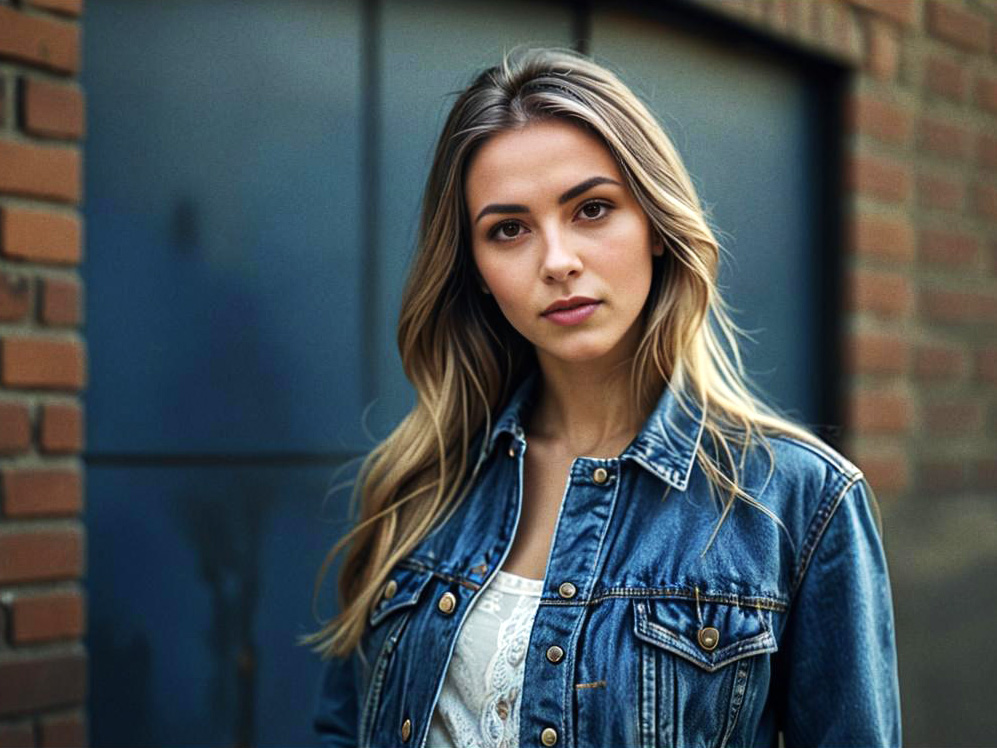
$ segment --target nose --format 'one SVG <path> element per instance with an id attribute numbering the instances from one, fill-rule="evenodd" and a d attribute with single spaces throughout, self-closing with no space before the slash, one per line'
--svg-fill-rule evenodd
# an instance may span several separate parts
<path id="1" fill-rule="evenodd" d="M 570 241 L 558 228 L 552 228 L 544 234 L 544 251 L 541 266 L 541 275 L 545 282 L 562 282 L 570 277 L 579 275 L 583 267 L 580 256 L 571 245 Z"/>

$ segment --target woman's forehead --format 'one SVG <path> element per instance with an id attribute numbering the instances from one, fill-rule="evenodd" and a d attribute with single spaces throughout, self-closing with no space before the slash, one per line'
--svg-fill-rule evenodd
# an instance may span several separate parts
<path id="1" fill-rule="evenodd" d="M 478 201 L 487 200 L 522 199 L 530 193 L 546 193 L 554 190 L 559 195 L 582 180 L 595 176 L 604 176 L 619 182 L 623 181 L 615 158 L 599 138 L 576 125 L 560 120 L 544 120 L 518 129 L 504 131 L 493 136 L 478 149 L 468 168 L 466 183 L 469 206 L 473 211 Z"/>

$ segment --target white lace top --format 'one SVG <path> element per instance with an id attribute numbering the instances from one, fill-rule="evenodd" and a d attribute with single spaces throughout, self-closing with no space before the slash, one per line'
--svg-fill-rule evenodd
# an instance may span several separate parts
<path id="1" fill-rule="evenodd" d="M 426 744 L 428 748 L 514 748 L 518 747 L 520 700 L 526 654 L 533 622 L 542 592 L 543 581 L 519 576 L 499 570 L 479 597 L 461 629 L 432 720 Z"/>

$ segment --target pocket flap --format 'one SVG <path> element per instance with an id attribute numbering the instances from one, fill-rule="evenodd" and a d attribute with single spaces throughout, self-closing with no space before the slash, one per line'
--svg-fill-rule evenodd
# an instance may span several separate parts
<path id="1" fill-rule="evenodd" d="M 636 598 L 634 604 L 634 632 L 637 638 L 678 655 L 707 671 L 712 672 L 740 658 L 757 654 L 777 651 L 778 647 L 763 610 L 723 603 L 701 602 L 702 622 L 697 614 L 695 601 L 673 598 L 666 599 Z"/>
<path id="2" fill-rule="evenodd" d="M 372 607 L 369 618 L 370 625 L 375 626 L 385 618 L 393 613 L 416 603 L 433 574 L 430 570 L 423 568 L 415 568 L 404 565 L 404 560 L 392 570 L 382 588 L 380 600 Z M 393 591 L 387 595 L 389 585 L 393 585 Z"/>

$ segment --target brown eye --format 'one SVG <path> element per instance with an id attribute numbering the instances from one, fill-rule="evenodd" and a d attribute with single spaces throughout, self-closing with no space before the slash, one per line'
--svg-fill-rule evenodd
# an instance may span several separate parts
<path id="1" fill-rule="evenodd" d="M 594 221 L 604 217 L 608 212 L 610 208 L 609 204 L 601 201 L 592 201 L 584 204 L 580 211 L 584 217 Z"/>
<path id="2" fill-rule="evenodd" d="M 506 241 L 518 238 L 522 233 L 522 227 L 518 222 L 512 221 L 507 221 L 498 224 L 491 229 L 488 234 L 488 239 L 496 239 L 500 241 Z"/>

